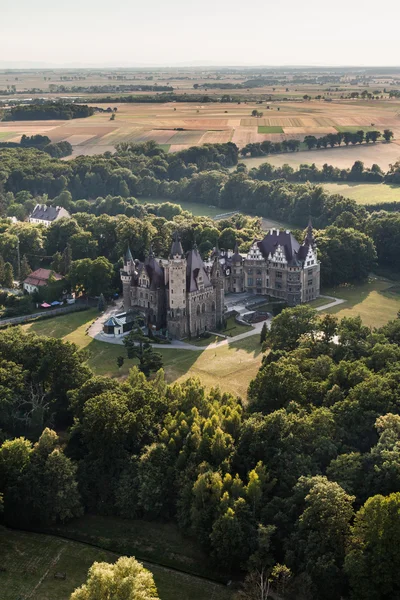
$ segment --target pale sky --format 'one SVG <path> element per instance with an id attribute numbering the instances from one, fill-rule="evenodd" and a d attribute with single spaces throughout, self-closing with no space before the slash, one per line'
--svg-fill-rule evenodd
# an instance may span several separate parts
<path id="1" fill-rule="evenodd" d="M 400 0 L 333 0 L 255 0 L 248 2 L 236 0 L 85 0 L 0 0 L 0 63 L 31 62 L 44 62 L 60 65 L 74 63 L 123 66 L 138 64 L 145 65 L 207 64 L 228 65 L 400 65 Z"/>

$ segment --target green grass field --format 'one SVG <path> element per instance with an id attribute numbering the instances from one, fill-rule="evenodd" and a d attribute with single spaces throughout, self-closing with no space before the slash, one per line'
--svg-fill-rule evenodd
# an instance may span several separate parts
<path id="1" fill-rule="evenodd" d="M 265 134 L 284 133 L 283 128 L 280 126 L 258 126 L 258 133 Z"/>
<path id="2" fill-rule="evenodd" d="M 324 289 L 322 293 L 344 299 L 345 303 L 327 310 L 326 312 L 334 314 L 340 318 L 347 316 L 360 316 L 364 324 L 371 327 L 381 327 L 390 320 L 395 319 L 400 308 L 400 288 L 398 283 L 377 277 L 371 277 L 367 283 L 354 286 L 349 285 L 331 289 Z"/>
<path id="3" fill-rule="evenodd" d="M 350 183 L 346 182 L 344 183 L 330 183 L 322 184 L 325 190 L 332 194 L 340 194 L 346 197 L 354 200 L 359 204 L 374 204 L 382 202 L 400 201 L 400 186 L 391 185 L 376 183 L 364 184 Z"/>
<path id="4" fill-rule="evenodd" d="M 208 389 L 219 385 L 222 390 L 246 398 L 248 385 L 250 381 L 256 374 L 261 363 L 262 356 L 260 352 L 259 337 L 254 335 L 232 344 L 220 346 L 214 350 L 205 350 L 200 346 L 198 352 L 192 351 L 178 350 L 174 348 L 157 350 L 162 355 L 165 373 L 168 382 L 181 381 L 191 376 L 197 376 Z M 127 359 L 125 349 L 122 345 L 111 344 L 94 340 L 85 333 L 87 329 L 98 314 L 96 308 L 90 310 L 27 324 L 22 329 L 33 331 L 40 335 L 47 335 L 70 341 L 87 350 L 89 356 L 88 363 L 96 374 L 114 377 L 125 377 L 136 361 Z M 121 369 L 117 367 L 117 356 L 125 356 L 125 362 Z M 246 327 L 236 326 L 240 328 L 240 333 L 246 331 Z"/>
<path id="5" fill-rule="evenodd" d="M 0 600 L 69 600 L 70 594 L 86 580 L 89 567 L 96 561 L 114 562 L 118 558 L 119 554 L 53 536 L 15 531 L 0 527 L 0 564 L 3 570 L 0 571 Z M 210 600 L 231 600 L 232 594 L 225 586 L 200 579 L 190 575 L 169 570 L 169 569 L 144 563 L 153 574 L 161 600 Z M 55 579 L 54 575 L 58 572 L 67 574 L 65 580 Z"/>

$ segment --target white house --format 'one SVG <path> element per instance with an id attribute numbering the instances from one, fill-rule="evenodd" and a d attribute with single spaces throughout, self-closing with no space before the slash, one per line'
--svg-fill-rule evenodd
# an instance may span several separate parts
<path id="1" fill-rule="evenodd" d="M 32 213 L 29 217 L 29 222 L 38 224 L 42 224 L 48 227 L 54 222 L 62 218 L 70 218 L 71 216 L 65 208 L 57 206 L 49 206 L 45 205 L 37 204 L 34 209 Z"/>

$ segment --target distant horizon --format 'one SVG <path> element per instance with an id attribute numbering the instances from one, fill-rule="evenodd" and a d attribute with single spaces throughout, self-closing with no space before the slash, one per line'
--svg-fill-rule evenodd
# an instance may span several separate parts
<path id="1" fill-rule="evenodd" d="M 323 69 L 340 69 L 347 70 L 366 69 L 370 70 L 389 69 L 400 70 L 400 64 L 379 64 L 375 65 L 367 64 L 330 64 L 326 63 L 292 64 L 288 63 L 276 64 L 248 63 L 239 64 L 235 63 L 223 63 L 204 61 L 192 61 L 180 63 L 113 63 L 71 62 L 55 63 L 44 61 L 0 61 L 0 70 L 5 70 L 12 69 L 16 70 L 51 69 L 158 69 L 199 69 L 203 68 L 216 69 Z"/>
<path id="2" fill-rule="evenodd" d="M 370 0 L 337 0 L 330 6 L 317 0 L 309 0 L 305 3 L 289 0 L 284 3 L 268 3 L 263 0 L 254 0 L 248 7 L 238 0 L 203 0 L 201 5 L 180 0 L 154 0 L 146 3 L 121 0 L 110 5 L 107 0 L 71 0 L 67 3 L 56 3 L 52 0 L 21 0 L 7 5 L 0 23 L 0 57 L 3 65 L 51 65 L 50 68 L 72 68 L 67 65 L 82 65 L 81 68 L 130 68 L 136 68 L 164 68 L 180 66 L 233 66 L 250 67 L 256 65 L 282 66 L 347 67 L 357 65 L 361 67 L 398 67 L 398 24 L 400 16 L 399 0 L 382 0 L 378 6 Z"/>

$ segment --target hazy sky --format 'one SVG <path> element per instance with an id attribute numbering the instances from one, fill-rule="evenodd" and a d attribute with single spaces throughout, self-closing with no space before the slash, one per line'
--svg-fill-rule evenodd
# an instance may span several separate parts
<path id="1" fill-rule="evenodd" d="M 254 0 L 247 2 L 240 0 L 115 0 L 0 0 L 0 63 L 27 62 L 102 64 L 126 65 L 130 64 L 169 65 L 190 63 L 228 65 L 400 65 L 400 0 L 302 0 Z"/>

